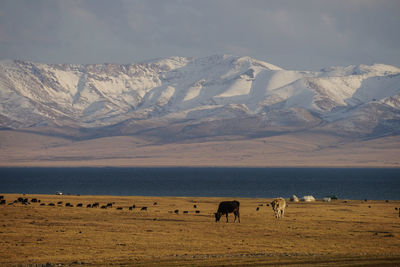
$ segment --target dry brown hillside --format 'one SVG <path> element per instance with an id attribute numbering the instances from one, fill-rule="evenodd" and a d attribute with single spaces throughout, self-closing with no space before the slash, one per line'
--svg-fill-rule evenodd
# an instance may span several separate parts
<path id="1" fill-rule="evenodd" d="M 155 140 L 129 136 L 117 136 L 78 141 L 29 133 L 3 130 L 0 134 L 0 166 L 242 166 L 246 167 L 257 166 L 261 167 L 276 166 L 322 166 L 337 167 L 400 167 L 400 140 L 399 136 L 360 141 L 349 140 L 329 135 L 317 134 L 294 133 L 260 138 L 246 139 L 239 137 L 224 137 L 209 139 L 197 139 L 171 143 L 159 143 Z"/>

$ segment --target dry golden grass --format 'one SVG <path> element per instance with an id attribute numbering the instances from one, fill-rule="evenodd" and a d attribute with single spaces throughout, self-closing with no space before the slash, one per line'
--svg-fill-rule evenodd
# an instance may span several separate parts
<path id="1" fill-rule="evenodd" d="M 396 207 L 400 209 L 400 201 L 349 201 L 339 200 L 329 203 L 322 202 L 308 203 L 289 203 L 285 218 L 279 220 L 274 218 L 271 208 L 266 206 L 272 199 L 238 199 L 241 203 L 241 223 L 233 223 L 233 214 L 229 217 L 231 221 L 227 224 L 224 217 L 216 224 L 213 214 L 222 198 L 178 197 L 149 197 L 24 195 L 28 198 L 39 198 L 45 206 L 36 203 L 26 204 L 0 205 L 0 266 L 37 264 L 72 265 L 147 265 L 151 266 L 166 265 L 189 266 L 230 265 L 282 265 L 299 264 L 325 266 L 374 264 L 379 265 L 400 265 L 400 219 Z M 111 209 L 94 208 L 86 208 L 86 204 L 96 202 L 104 205 L 109 202 L 116 202 Z M 22 195 L 6 194 L 7 204 Z M 132 211 L 127 209 L 134 204 L 137 208 Z M 65 207 L 66 202 L 71 203 L 75 207 Z M 147 212 L 139 209 L 144 206 L 148 207 Z M 83 208 L 75 206 L 79 203 L 83 203 Z M 47 206 L 53 202 L 56 206 Z M 177 215 L 173 210 L 180 210 Z M 60 200 L 63 204 L 57 205 Z"/>

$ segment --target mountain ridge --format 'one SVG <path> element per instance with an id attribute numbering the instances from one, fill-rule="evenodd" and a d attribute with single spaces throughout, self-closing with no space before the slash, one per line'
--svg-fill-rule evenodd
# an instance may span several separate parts
<path id="1" fill-rule="evenodd" d="M 273 133 L 313 131 L 358 138 L 367 138 L 400 134 L 400 69 L 394 66 L 381 64 L 323 68 L 320 72 L 285 70 L 272 64 L 251 58 L 228 55 L 214 55 L 205 58 L 170 57 L 129 64 L 46 64 L 15 60 L 0 61 L 0 127 L 51 134 L 62 132 L 68 137 L 81 139 L 120 135 L 150 135 L 165 141 L 210 136 L 264 136 Z"/>

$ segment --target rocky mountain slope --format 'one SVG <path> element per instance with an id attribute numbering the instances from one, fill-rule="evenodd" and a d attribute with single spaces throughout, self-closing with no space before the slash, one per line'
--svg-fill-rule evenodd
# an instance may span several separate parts
<path id="1" fill-rule="evenodd" d="M 83 65 L 61 64 L 44 64 L 20 61 L 0 61 L 0 128 L 37 132 L 77 139 L 89 139 L 98 137 L 127 135 L 134 136 L 154 137 L 163 142 L 224 136 L 237 136 L 249 138 L 276 135 L 289 132 L 310 131 L 354 138 L 398 135 L 400 131 L 400 68 L 382 64 L 324 68 L 320 72 L 285 70 L 274 65 L 248 57 L 239 57 L 227 55 L 216 55 L 203 58 L 170 57 L 134 64 L 95 64 Z"/>

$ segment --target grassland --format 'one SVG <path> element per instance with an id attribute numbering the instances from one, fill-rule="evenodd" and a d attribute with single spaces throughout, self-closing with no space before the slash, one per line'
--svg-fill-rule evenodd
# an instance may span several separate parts
<path id="1" fill-rule="evenodd" d="M 348 200 L 336 200 L 329 203 L 319 201 L 312 203 L 289 203 L 284 219 L 275 219 L 271 207 L 267 205 L 272 199 L 238 199 L 241 203 L 241 223 L 233 223 L 233 214 L 227 224 L 224 218 L 216 224 L 213 214 L 222 198 L 178 197 L 102 196 L 30 195 L 5 194 L 7 205 L 0 205 L 0 266 L 35 265 L 47 264 L 49 266 L 104 266 L 108 265 L 171 266 L 238 266 L 293 265 L 328 266 L 358 266 L 362 265 L 393 266 L 400 266 L 400 223 L 399 212 L 394 208 L 400 208 L 400 201 Z M 20 203 L 8 204 L 19 197 L 38 199 L 42 202 L 25 205 Z M 100 206 L 113 202 L 113 208 L 86 208 L 86 204 L 91 204 L 99 201 Z M 65 203 L 70 203 L 74 207 L 66 207 Z M 77 207 L 77 203 L 82 203 L 84 207 Z M 136 208 L 128 210 L 134 204 Z M 48 206 L 52 202 L 56 206 Z M 140 209 L 147 206 L 146 211 Z"/>

